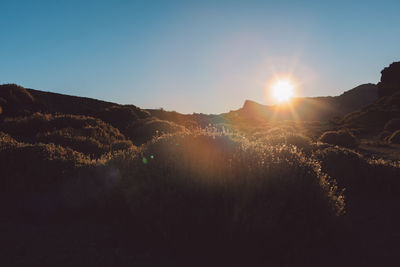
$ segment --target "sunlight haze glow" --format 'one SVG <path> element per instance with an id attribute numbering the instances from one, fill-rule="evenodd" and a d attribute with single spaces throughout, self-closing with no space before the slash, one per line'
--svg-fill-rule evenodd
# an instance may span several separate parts
<path id="1" fill-rule="evenodd" d="M 289 80 L 279 80 L 275 82 L 272 87 L 274 97 L 280 102 L 284 102 L 290 100 L 293 95 L 294 86 L 293 85 Z"/>

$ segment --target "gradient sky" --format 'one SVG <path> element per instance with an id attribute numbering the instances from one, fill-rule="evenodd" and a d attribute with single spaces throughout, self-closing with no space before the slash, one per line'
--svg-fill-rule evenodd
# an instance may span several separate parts
<path id="1" fill-rule="evenodd" d="M 274 102 L 265 92 L 265 85 L 277 74 L 290 73 L 299 84 L 296 92 L 297 96 L 312 96 L 337 95 L 360 84 L 379 81 L 382 68 L 400 59 L 400 1 L 217 1 L 170 1 L 166 0 L 154 1 L 36 1 L 0 0 L 0 83 L 16 83 L 29 88 L 95 98 L 125 104 L 133 104 L 143 108 L 160 108 L 186 113 L 198 112 L 209 113 L 219 113 L 240 108 L 247 98 L 267 105 Z"/>

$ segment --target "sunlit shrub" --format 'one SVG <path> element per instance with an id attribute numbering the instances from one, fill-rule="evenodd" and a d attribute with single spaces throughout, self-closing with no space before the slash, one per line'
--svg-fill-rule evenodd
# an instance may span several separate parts
<path id="1" fill-rule="evenodd" d="M 12 118 L 6 118 L 2 124 L 1 127 L 10 134 L 14 136 L 32 136 L 39 132 L 46 132 L 58 129 L 67 128 L 72 128 L 77 129 L 91 126 L 104 128 L 115 135 L 120 135 L 119 131 L 111 126 L 98 119 L 91 117 L 76 115 L 56 115 L 48 114 L 36 113 L 29 116 Z"/>
<path id="2" fill-rule="evenodd" d="M 23 87 L 16 84 L 2 84 L 0 87 L 0 106 L 4 115 L 11 116 L 19 116 L 28 114 L 35 109 L 35 105 L 33 96 Z"/>
<path id="3" fill-rule="evenodd" d="M 33 144 L 41 142 L 44 143 L 52 143 L 73 149 L 88 155 L 98 157 L 107 152 L 122 149 L 128 149 L 134 145 L 122 135 L 119 130 L 100 120 L 92 117 L 72 115 L 56 115 L 36 113 L 30 116 L 13 118 L 8 118 L 1 124 L 0 128 L 13 136 L 19 141 Z"/>
<path id="4" fill-rule="evenodd" d="M 344 212 L 344 204 L 342 196 L 337 189 L 333 180 L 320 171 L 320 167 L 316 161 L 309 160 L 295 148 L 283 145 L 277 146 L 270 146 L 257 142 L 250 142 L 242 137 L 217 134 L 198 133 L 192 134 L 165 135 L 150 142 L 137 151 L 121 153 L 110 161 L 110 165 L 120 170 L 122 181 L 121 187 L 128 202 L 135 220 L 154 238 L 154 242 L 165 242 L 170 246 L 177 246 L 183 249 L 188 245 L 200 248 L 211 247 L 220 245 L 259 248 L 281 249 L 289 244 L 289 240 L 313 238 L 320 227 L 331 227 L 337 215 Z"/>
<path id="5" fill-rule="evenodd" d="M 12 145 L 16 145 L 18 142 L 13 138 L 7 134 L 3 132 L 0 132 L 0 147 L 3 147 Z"/>
<path id="6" fill-rule="evenodd" d="M 378 138 L 380 140 L 386 140 L 391 136 L 392 132 L 388 131 L 384 130 L 386 131 L 381 131 L 383 132 L 379 133 Z"/>
<path id="7" fill-rule="evenodd" d="M 270 135 L 282 135 L 287 133 L 287 129 L 285 129 L 281 127 L 274 127 L 270 129 L 268 129 L 267 134 Z"/>
<path id="8" fill-rule="evenodd" d="M 323 171 L 327 173 L 336 178 L 336 180 L 340 187 L 344 188 L 351 187 L 356 187 L 357 184 L 362 184 L 364 178 L 359 174 L 360 169 L 364 169 L 368 167 L 368 162 L 363 159 L 362 155 L 349 149 L 344 148 L 332 147 L 328 147 L 316 151 L 317 158 L 320 160 Z"/>
<path id="9" fill-rule="evenodd" d="M 19 220 L 43 220 L 47 221 L 58 216 L 68 218 L 71 212 L 75 214 L 82 212 L 87 216 L 94 216 L 108 220 L 110 216 L 121 216 L 125 211 L 124 201 L 120 192 L 116 188 L 120 178 L 118 170 L 105 166 L 105 162 L 113 155 L 103 156 L 97 160 L 93 160 L 89 157 L 73 150 L 52 144 L 26 144 L 18 142 L 6 134 L 0 132 L 0 193 L 2 202 L 0 207 L 9 217 L 10 213 Z M 116 150 L 124 146 L 124 144 L 118 144 Z M 131 146 L 129 150 L 135 150 Z"/>
<path id="10" fill-rule="evenodd" d="M 130 139 L 135 145 L 140 145 L 150 140 L 154 137 L 159 136 L 163 134 L 177 133 L 186 131 L 186 128 L 180 125 L 167 121 L 155 119 L 147 119 L 145 120 L 141 120 L 133 123 L 129 125 L 125 132 L 126 137 Z"/>
<path id="11" fill-rule="evenodd" d="M 98 117 L 104 121 L 123 131 L 126 129 L 129 124 L 140 119 L 144 119 L 151 116 L 147 111 L 142 110 L 135 106 L 131 105 L 116 105 L 106 108 L 98 113 Z"/>
<path id="12" fill-rule="evenodd" d="M 332 147 L 328 147 L 316 151 L 315 156 L 321 162 L 322 171 L 335 178 L 340 188 L 345 188 L 346 205 L 348 213 L 353 216 L 356 213 L 366 217 L 370 214 L 377 214 L 383 212 L 378 203 L 386 203 L 392 207 L 397 207 L 392 200 L 397 199 L 400 192 L 400 170 L 399 166 L 394 165 L 384 160 L 375 160 L 373 161 L 365 159 L 362 155 L 346 148 Z"/>
<path id="13" fill-rule="evenodd" d="M 280 144 L 292 145 L 307 152 L 311 151 L 311 142 L 310 138 L 300 134 L 291 133 L 287 133 L 287 134 L 280 136 L 269 136 L 269 138 L 267 138 L 267 144 L 273 145 Z"/>
<path id="14" fill-rule="evenodd" d="M 357 140 L 353 134 L 347 131 L 343 130 L 339 131 L 328 131 L 324 133 L 320 136 L 319 141 L 326 143 L 345 147 L 352 148 L 356 147 L 357 145 Z"/>
<path id="15" fill-rule="evenodd" d="M 295 146 L 299 149 L 303 150 L 303 152 L 310 153 L 312 149 L 312 143 L 311 139 L 304 135 L 292 132 L 288 132 L 281 128 L 274 128 L 264 132 L 257 132 L 252 135 L 250 135 L 250 139 L 256 141 L 262 142 L 269 145 L 290 145 Z"/>
<path id="16" fill-rule="evenodd" d="M 389 142 L 395 144 L 400 144 L 400 130 L 398 130 L 394 132 L 388 139 Z"/>
<path id="17" fill-rule="evenodd" d="M 132 142 L 128 140 L 124 140 L 122 135 L 117 136 L 113 136 L 103 129 L 98 127 L 86 127 L 81 129 L 65 128 L 63 129 L 36 135 L 35 141 L 46 143 L 54 143 L 64 147 L 68 147 L 88 155 L 99 157 L 106 152 L 124 149 L 128 149 L 133 146 Z"/>
<path id="18" fill-rule="evenodd" d="M 108 151 L 109 151 L 109 147 L 104 145 L 95 139 L 90 137 L 70 135 L 67 131 L 60 130 L 41 134 L 36 136 L 35 140 L 38 142 L 47 143 L 53 143 L 59 145 L 63 147 L 67 147 L 72 149 L 83 153 L 87 155 L 91 155 L 96 157 L 100 156 Z"/>
<path id="19" fill-rule="evenodd" d="M 40 190 L 44 188 L 48 188 L 60 182 L 64 178 L 71 174 L 75 168 L 91 164 L 92 160 L 82 154 L 71 149 L 65 148 L 51 144 L 36 144 L 32 145 L 19 143 L 12 139 L 6 144 L 2 144 L 0 148 L 0 155 L 1 183 L 2 190 L 10 191 L 14 190 L 31 191 Z"/>
<path id="20" fill-rule="evenodd" d="M 391 132 L 398 130 L 400 130 L 400 118 L 394 118 L 396 119 L 392 119 L 385 124 L 384 129 L 388 131 L 393 131 Z"/>

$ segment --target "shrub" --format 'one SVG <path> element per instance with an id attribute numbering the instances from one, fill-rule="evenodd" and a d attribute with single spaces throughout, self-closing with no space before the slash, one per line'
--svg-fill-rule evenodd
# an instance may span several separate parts
<path id="1" fill-rule="evenodd" d="M 129 125 L 125 133 L 126 137 L 127 137 L 136 145 L 140 145 L 148 141 L 157 136 L 164 134 L 177 133 L 186 131 L 186 128 L 184 126 L 178 125 L 172 122 L 155 119 L 145 119 L 147 120 L 142 120 L 133 123 Z"/>
<path id="2" fill-rule="evenodd" d="M 366 169 L 368 166 L 368 162 L 363 158 L 361 154 L 345 148 L 331 147 L 322 147 L 322 149 L 316 151 L 315 154 L 320 162 L 322 167 L 322 171 L 327 173 L 336 179 L 338 185 L 342 188 L 346 188 L 346 190 L 350 190 L 362 188 L 356 186 L 363 184 L 364 179 L 363 175 L 359 174 L 360 169 Z"/>
<path id="3" fill-rule="evenodd" d="M 100 120 L 91 117 L 74 115 L 56 115 L 36 113 L 30 116 L 11 118 L 6 118 L 0 127 L 2 129 L 20 141 L 33 144 L 38 142 L 49 143 L 53 143 L 64 147 L 68 147 L 88 155 L 99 157 L 104 153 L 115 150 L 132 148 L 133 144 L 122 135 L 119 130 Z"/>
<path id="4" fill-rule="evenodd" d="M 7 134 L 3 132 L 0 131 L 0 147 L 11 145 L 13 145 L 17 144 L 17 141 L 13 138 Z"/>
<path id="5" fill-rule="evenodd" d="M 18 142 L 6 134 L 0 132 L 0 208 L 6 217 L 10 216 L 14 219 L 21 220 L 25 223 L 29 223 L 31 219 L 45 221 L 56 219 L 65 223 L 65 219 L 79 219 L 83 216 L 105 220 L 112 220 L 112 217 L 121 215 L 126 206 L 121 195 L 116 189 L 120 176 L 118 170 L 103 165 L 108 157 L 97 160 L 92 160 L 87 156 L 71 149 L 51 144 L 26 144 Z"/>
<path id="6" fill-rule="evenodd" d="M 392 132 L 400 129 L 400 118 L 394 118 L 396 119 L 392 119 L 385 124 L 384 129 L 388 131 L 392 131 Z"/>
<path id="7" fill-rule="evenodd" d="M 0 86 L 0 105 L 3 111 L 3 114 L 7 116 L 18 116 L 25 115 L 30 113 L 36 109 L 33 96 L 23 87 L 15 84 L 4 84 Z"/>
<path id="8" fill-rule="evenodd" d="M 120 170 L 122 178 L 122 189 L 137 223 L 153 242 L 184 250 L 199 250 L 206 253 L 220 246 L 226 251 L 234 247 L 242 248 L 241 254 L 254 250 L 263 253 L 269 250 L 290 249 L 289 240 L 295 240 L 301 243 L 318 238 L 316 233 L 323 227 L 331 227 L 337 214 L 341 214 L 344 210 L 343 199 L 333 180 L 321 172 L 317 162 L 309 160 L 300 152 L 287 146 L 269 146 L 228 135 L 200 133 L 192 134 L 164 135 L 143 146 L 139 151 L 124 152 L 113 158 L 109 164 Z"/>
<path id="9" fill-rule="evenodd" d="M 266 143 L 270 145 L 274 145 L 283 144 L 296 146 L 296 147 L 305 151 L 306 152 L 310 152 L 312 147 L 311 146 L 311 142 L 310 138 L 300 134 L 290 133 L 289 133 L 279 136 L 270 136 L 266 139 Z"/>
<path id="10" fill-rule="evenodd" d="M 1 187 L 5 192 L 17 190 L 18 191 L 26 191 L 33 192 L 47 188 L 51 188 L 54 184 L 59 184 L 62 179 L 69 176 L 74 169 L 83 166 L 91 164 L 92 160 L 82 154 L 71 149 L 65 148 L 51 144 L 36 144 L 32 145 L 19 143 L 12 139 L 8 139 L 6 144 L 3 143 L 0 147 L 0 169 L 2 170 Z M 4 135 L 2 139 L 4 140 Z"/>
<path id="11" fill-rule="evenodd" d="M 279 135 L 286 134 L 288 131 L 288 129 L 283 127 L 274 127 L 272 128 L 267 131 L 268 135 Z"/>
<path id="12" fill-rule="evenodd" d="M 400 144 L 400 130 L 395 131 L 389 138 L 388 141 L 391 143 L 396 144 Z"/>
<path id="13" fill-rule="evenodd" d="M 23 87 L 19 85 L 15 84 L 4 84 L 0 85 L 0 97 L 6 100 L 17 103 L 25 104 L 34 102 L 34 99 L 30 93 Z"/>
<path id="14" fill-rule="evenodd" d="M 111 134 L 102 128 L 89 126 L 80 129 L 66 128 L 63 129 L 36 135 L 35 140 L 37 142 L 52 143 L 71 148 L 84 154 L 99 157 L 106 152 L 124 149 L 128 149 L 133 147 L 132 142 L 124 139 L 123 135 L 116 136 Z"/>
<path id="15" fill-rule="evenodd" d="M 315 156 L 321 164 L 322 171 L 334 178 L 337 182 L 340 188 L 345 188 L 346 205 L 346 209 L 349 215 L 354 217 L 355 215 L 364 217 L 373 216 L 381 216 L 383 212 L 387 212 L 386 216 L 392 216 L 395 209 L 399 208 L 397 199 L 400 192 L 400 170 L 399 166 L 391 164 L 384 160 L 378 160 L 370 161 L 366 159 L 360 154 L 348 149 L 336 147 L 336 148 L 329 147 L 320 149 L 315 152 Z M 389 208 L 385 210 L 381 209 L 384 206 Z M 394 210 L 389 210 L 390 206 Z"/>
<path id="16" fill-rule="evenodd" d="M 36 113 L 31 115 L 23 117 L 10 118 L 6 118 L 2 124 L 1 123 L 1 128 L 9 133 L 14 136 L 33 136 L 39 132 L 46 132 L 58 129 L 67 128 L 72 128 L 76 129 L 90 126 L 94 127 L 98 127 L 102 128 L 107 131 L 111 134 L 115 136 L 121 136 L 120 132 L 109 124 L 107 124 L 100 120 L 92 117 L 76 115 L 64 115 L 59 114 L 55 115 L 49 114 Z"/>
<path id="17" fill-rule="evenodd" d="M 35 139 L 35 142 L 50 143 L 56 144 L 61 146 L 70 148 L 76 151 L 82 152 L 87 155 L 91 155 L 95 157 L 98 157 L 109 150 L 109 146 L 105 146 L 94 138 L 70 134 L 67 129 L 62 129 L 64 130 L 59 130 L 42 134 L 38 134 Z"/>
<path id="18" fill-rule="evenodd" d="M 350 148 L 353 148 L 357 146 L 357 140 L 354 135 L 347 131 L 342 130 L 340 131 L 328 131 L 324 133 L 320 136 L 319 141 L 330 144 L 337 145 Z"/>
<path id="19" fill-rule="evenodd" d="M 135 149 L 135 147 L 130 140 L 119 140 L 112 142 L 110 145 L 110 151 L 117 151 L 124 150 Z"/>
<path id="20" fill-rule="evenodd" d="M 256 132 L 250 135 L 250 140 L 262 142 L 268 145 L 290 145 L 295 146 L 300 149 L 307 153 L 311 152 L 312 148 L 312 143 L 311 139 L 301 134 L 283 130 L 282 128 L 273 128 L 263 132 Z"/>
<path id="21" fill-rule="evenodd" d="M 135 106 L 131 105 L 123 105 L 125 106 L 117 105 L 113 105 L 115 106 L 108 107 L 103 110 L 99 112 L 98 117 L 104 121 L 123 131 L 126 129 L 129 124 L 140 119 L 144 119 L 151 116 L 147 111 L 142 110 Z"/>
<path id="22" fill-rule="evenodd" d="M 389 131 L 385 131 L 387 130 L 381 132 L 381 134 L 380 132 L 378 136 L 379 140 L 386 140 L 390 137 L 392 133 Z"/>

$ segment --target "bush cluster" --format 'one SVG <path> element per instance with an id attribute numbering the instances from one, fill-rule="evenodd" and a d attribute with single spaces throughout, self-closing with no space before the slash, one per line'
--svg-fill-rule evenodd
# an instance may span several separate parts
<path id="1" fill-rule="evenodd" d="M 393 209 L 398 208 L 396 199 L 400 193 L 400 168 L 396 165 L 384 160 L 369 160 L 365 158 L 360 154 L 349 149 L 337 147 L 328 147 L 320 149 L 315 152 L 316 159 L 320 162 L 322 170 L 336 180 L 340 188 L 345 188 L 346 204 L 346 210 L 353 216 L 362 214 L 363 217 L 381 214 L 383 210 L 379 203 L 384 203 Z M 394 209 L 385 215 L 393 215 Z"/>
<path id="2" fill-rule="evenodd" d="M 108 107 L 100 111 L 97 116 L 105 122 L 110 124 L 118 129 L 123 132 L 125 131 L 129 124 L 138 120 L 143 119 L 150 117 L 149 113 L 138 108 L 138 107 L 131 105 L 123 105 L 125 106 L 117 105 L 113 105 L 115 106 Z"/>
<path id="3" fill-rule="evenodd" d="M 300 133 L 296 133 L 296 132 L 293 128 L 283 127 L 272 127 L 267 130 L 263 129 L 260 129 L 252 133 L 247 134 L 248 138 L 253 141 L 257 142 L 261 142 L 267 145 L 273 145 L 271 146 L 282 145 L 294 146 L 297 148 L 308 154 L 312 151 L 312 140 L 308 137 Z"/>
<path id="4" fill-rule="evenodd" d="M 159 136 L 163 134 L 168 134 L 184 132 L 186 131 L 186 127 L 167 121 L 155 119 L 146 119 L 137 121 L 130 124 L 125 131 L 125 135 L 136 145 L 140 145 L 145 143 L 149 141 L 153 138 Z"/>
<path id="5" fill-rule="evenodd" d="M 33 144 L 41 142 L 49 144 L 52 143 L 63 147 L 70 148 L 88 155 L 99 157 L 103 154 L 112 151 L 123 149 L 128 149 L 133 147 L 132 142 L 128 140 L 115 128 L 98 119 L 86 116 L 70 115 L 54 115 L 48 114 L 36 113 L 32 115 L 23 117 L 6 118 L 0 126 L 1 129 L 15 138 L 19 141 Z"/>
<path id="6" fill-rule="evenodd" d="M 108 163 L 120 171 L 122 179 L 121 186 L 136 222 L 140 222 L 142 229 L 153 241 L 184 250 L 189 249 L 208 251 L 220 246 L 238 246 L 244 251 L 255 250 L 275 250 L 294 249 L 289 242 L 315 242 L 320 237 L 316 233 L 322 229 L 333 227 L 336 216 L 344 212 L 344 200 L 334 181 L 320 171 L 320 167 L 317 162 L 309 159 L 293 147 L 282 145 L 272 146 L 257 142 L 250 142 L 243 138 L 222 134 L 199 133 L 195 134 L 185 134 L 165 135 L 154 140 L 134 152 L 122 152 Z"/>
<path id="7" fill-rule="evenodd" d="M 394 132 L 392 131 L 400 130 L 400 118 L 394 118 L 396 119 L 392 119 L 385 124 L 384 128 L 387 132 L 388 131 Z"/>
<path id="8" fill-rule="evenodd" d="M 273 265 L 304 260 L 318 251 L 321 258 L 329 257 L 348 233 L 346 228 L 371 218 L 383 221 L 392 219 L 400 206 L 397 199 L 400 194 L 400 163 L 368 159 L 348 147 L 354 148 L 358 142 L 353 135 L 344 131 L 326 132 L 318 139 L 324 143 L 313 143 L 310 138 L 302 135 L 303 125 L 268 124 L 246 129 L 223 123 L 190 130 L 174 123 L 146 117 L 129 122 L 123 133 L 113 126 L 99 119 L 86 116 L 36 113 L 25 117 L 7 117 L 0 124 L 0 199 L 2 211 L 8 208 L 25 220 L 28 213 L 34 217 L 41 213 L 46 215 L 63 214 L 62 223 L 67 218 L 93 218 L 96 222 L 110 221 L 128 239 L 177 258 L 231 259 L 234 264 L 237 257 L 254 267 L 259 259 Z M 372 227 L 355 230 L 351 240 L 372 231 Z M 123 114 L 132 115 L 129 110 L 116 108 L 107 111 L 116 116 Z M 398 131 L 389 136 L 392 143 L 400 136 Z M 131 142 L 141 146 L 136 148 Z"/>
<path id="9" fill-rule="evenodd" d="M 0 87 L 0 115 L 7 116 L 17 116 L 26 115 L 37 109 L 35 101 L 33 97 L 24 87 L 14 84 L 2 84 Z"/>
<path id="10" fill-rule="evenodd" d="M 400 130 L 395 131 L 393 134 L 392 133 L 388 139 L 389 143 L 398 144 L 400 144 Z"/>
<path id="11" fill-rule="evenodd" d="M 2 190 L 11 191 L 29 191 L 31 192 L 45 188 L 49 188 L 60 183 L 63 178 L 70 175 L 75 169 L 92 163 L 90 158 L 80 153 L 68 148 L 64 148 L 53 144 L 26 144 L 18 142 L 6 134 L 0 134 L 0 168 L 2 172 L 1 186 Z"/>
<path id="12" fill-rule="evenodd" d="M 319 141 L 322 142 L 334 145 L 336 145 L 349 148 L 353 148 L 357 146 L 357 140 L 355 136 L 351 133 L 347 131 L 343 130 L 339 130 L 341 131 L 329 131 L 325 132 L 320 136 Z"/>
<path id="13" fill-rule="evenodd" d="M 385 141 L 390 137 L 392 133 L 389 131 L 383 130 L 385 131 L 380 132 L 378 135 L 378 139 L 380 140 Z"/>

